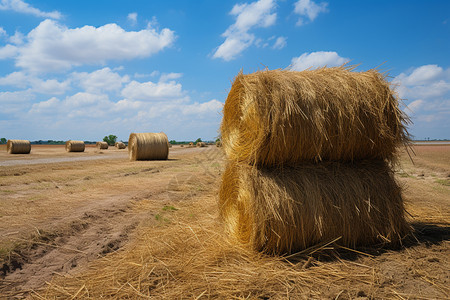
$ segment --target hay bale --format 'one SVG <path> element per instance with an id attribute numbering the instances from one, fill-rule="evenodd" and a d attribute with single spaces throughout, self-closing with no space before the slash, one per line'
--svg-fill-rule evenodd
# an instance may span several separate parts
<path id="1" fill-rule="evenodd" d="M 122 142 L 116 142 L 115 145 L 116 148 L 119 149 L 125 149 L 126 147 L 126 145 Z"/>
<path id="2" fill-rule="evenodd" d="M 66 151 L 69 152 L 84 152 L 85 148 L 85 145 L 84 141 L 78 141 L 70 140 L 66 142 L 65 147 Z"/>
<path id="3" fill-rule="evenodd" d="M 222 147 L 222 144 L 220 140 L 218 141 L 216 141 L 215 145 L 216 143 L 216 147 Z"/>
<path id="4" fill-rule="evenodd" d="M 108 143 L 103 141 L 98 141 L 100 142 L 96 142 L 96 147 L 100 150 L 104 149 L 108 149 Z"/>
<path id="5" fill-rule="evenodd" d="M 399 108 L 399 103 L 384 76 L 374 69 L 364 72 L 352 72 L 351 68 L 337 67 L 298 72 L 283 70 L 262 71 L 246 75 L 238 74 L 233 83 L 224 106 L 221 128 L 222 143 L 228 158 L 256 165 L 267 166 L 285 164 L 294 164 L 305 161 L 320 161 L 324 160 L 351 161 L 363 159 L 395 159 L 397 145 L 409 142 L 406 124 L 410 121 Z"/>
<path id="6" fill-rule="evenodd" d="M 18 140 L 12 139 L 7 141 L 7 153 L 10 154 L 29 154 L 31 150 L 31 145 L 30 141 L 26 140 Z"/>
<path id="7" fill-rule="evenodd" d="M 188 144 L 189 147 L 194 147 L 194 143 L 193 142 L 189 142 L 189 146 Z"/>
<path id="8" fill-rule="evenodd" d="M 169 144 L 168 139 L 165 133 L 161 132 L 162 133 L 131 133 L 129 138 L 128 147 L 129 154 L 130 160 L 165 160 L 168 158 L 169 148 Z"/>
<path id="9" fill-rule="evenodd" d="M 219 194 L 219 210 L 227 230 L 233 240 L 255 250 L 275 254 L 291 253 L 341 237 L 339 244 L 351 247 L 389 242 L 397 243 L 409 230 L 404 217 L 404 210 L 401 189 L 395 182 L 393 173 L 384 161 L 363 161 L 355 164 L 332 162 L 317 164 L 310 163 L 294 167 L 272 168 L 256 168 L 243 163 L 229 162 L 223 176 Z"/>
<path id="10" fill-rule="evenodd" d="M 206 147 L 206 143 L 204 142 L 197 142 L 196 146 L 199 147 Z"/>

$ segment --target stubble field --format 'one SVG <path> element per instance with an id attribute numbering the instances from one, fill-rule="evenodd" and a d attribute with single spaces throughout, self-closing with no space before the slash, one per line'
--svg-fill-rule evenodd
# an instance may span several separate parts
<path id="1" fill-rule="evenodd" d="M 449 297 L 450 253 L 450 145 L 430 145 L 414 145 L 413 164 L 406 152 L 402 153 L 395 177 L 403 187 L 408 217 L 415 234 L 406 238 L 401 248 L 344 249 L 337 244 L 322 245 L 291 257 L 273 257 L 251 252 L 229 243 L 224 235 L 217 207 L 217 192 L 224 166 L 224 156 L 220 147 L 191 148 L 171 147 L 168 161 L 129 161 L 127 150 L 99 150 L 89 146 L 84 153 L 66 153 L 63 146 L 33 146 L 31 155 L 8 155 L 2 144 L 0 152 L 0 295 L 5 298 L 86 298 L 97 299 L 103 297 L 139 299 L 206 298 L 295 299 L 445 299 Z"/>

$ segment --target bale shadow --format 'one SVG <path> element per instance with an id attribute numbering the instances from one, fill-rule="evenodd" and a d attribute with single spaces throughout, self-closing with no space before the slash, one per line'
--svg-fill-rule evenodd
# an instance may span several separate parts
<path id="1" fill-rule="evenodd" d="M 423 222 L 413 222 L 409 224 L 413 230 L 398 243 L 394 244 L 381 244 L 369 246 L 361 246 L 353 248 L 349 248 L 341 245 L 337 242 L 315 246 L 309 251 L 302 251 L 301 253 L 288 255 L 284 256 L 287 261 L 291 263 L 296 263 L 307 260 L 306 265 L 312 260 L 324 262 L 331 262 L 339 260 L 345 260 L 354 261 L 364 256 L 376 257 L 388 252 L 398 251 L 423 245 L 428 248 L 434 245 L 438 245 L 446 241 L 450 241 L 450 224 L 429 223 Z"/>

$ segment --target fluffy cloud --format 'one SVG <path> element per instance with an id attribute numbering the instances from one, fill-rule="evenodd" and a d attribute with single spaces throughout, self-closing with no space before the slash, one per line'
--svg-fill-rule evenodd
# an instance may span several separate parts
<path id="1" fill-rule="evenodd" d="M 174 32 L 166 28 L 158 32 L 154 29 L 149 28 L 144 30 L 127 32 L 116 24 L 107 24 L 100 27 L 86 26 L 79 28 L 70 29 L 51 20 L 47 19 L 41 23 L 27 35 L 25 44 L 20 48 L 10 45 L 0 48 L 0 58 L 9 58 L 15 55 L 17 66 L 32 72 L 43 72 L 67 70 L 74 66 L 86 64 L 103 64 L 111 60 L 124 60 L 148 57 L 159 52 L 172 45 L 175 39 Z"/>
<path id="2" fill-rule="evenodd" d="M 221 58 L 227 61 L 234 59 L 243 51 L 255 42 L 255 36 L 249 33 L 250 29 L 261 27 L 265 28 L 271 26 L 275 23 L 277 14 L 273 12 L 275 8 L 275 1 L 271 0 L 260 0 L 252 3 L 236 4 L 230 12 L 231 15 L 236 16 L 236 20 L 222 35 L 226 40 L 218 47 L 213 56 L 213 58 Z"/>
<path id="3" fill-rule="evenodd" d="M 301 56 L 292 58 L 290 68 L 293 70 L 300 71 L 305 70 L 311 68 L 315 68 L 327 66 L 330 67 L 339 66 L 348 62 L 350 59 L 341 57 L 335 52 L 317 51 L 319 52 L 303 53 Z"/>
<path id="4" fill-rule="evenodd" d="M 297 21 L 296 25 L 299 26 L 303 25 L 305 23 L 304 18 L 307 17 L 312 23 L 320 13 L 329 11 L 327 9 L 328 3 L 324 2 L 317 4 L 314 1 L 310 0 L 300 0 L 295 3 L 295 7 L 294 12 L 300 16 L 299 20 Z"/>
<path id="5" fill-rule="evenodd" d="M 60 19 L 61 17 L 61 13 L 57 11 L 49 12 L 44 12 L 38 9 L 33 7 L 21 0 L 1 0 L 0 3 L 0 10 L 10 10 L 21 13 L 35 15 L 33 16 L 39 17 L 55 19 Z"/>
<path id="6" fill-rule="evenodd" d="M 56 95 L 65 93 L 70 87 L 70 80 L 66 80 L 61 82 L 55 79 L 42 79 L 33 75 L 28 74 L 24 72 L 14 72 L 0 78 L 0 85 L 5 86 L 12 86 L 18 88 L 28 88 L 30 92 L 45 94 Z"/>
<path id="7" fill-rule="evenodd" d="M 137 17 L 139 15 L 135 12 L 131 13 L 129 13 L 127 17 L 127 18 L 130 22 L 132 25 L 136 25 L 137 23 Z"/>
<path id="8" fill-rule="evenodd" d="M 450 124 L 448 121 L 450 118 L 450 68 L 445 69 L 437 65 L 424 65 L 400 74 L 394 78 L 392 82 L 395 86 L 400 98 L 404 99 L 407 104 L 406 113 L 410 115 L 414 124 L 411 131 L 414 136 L 419 139 L 432 136 L 434 134 L 439 137 L 444 138 L 449 138 Z"/>
<path id="9" fill-rule="evenodd" d="M 126 98 L 131 100 L 154 101 L 159 101 L 183 97 L 182 86 L 174 81 L 165 82 L 161 82 L 155 83 L 150 81 L 141 83 L 133 80 L 123 89 L 121 94 Z"/>
<path id="10" fill-rule="evenodd" d="M 278 37 L 275 42 L 273 46 L 271 47 L 274 49 L 280 49 L 284 48 L 287 44 L 287 38 L 285 37 Z"/>
<path id="11" fill-rule="evenodd" d="M 15 57 L 18 53 L 19 49 L 15 46 L 9 44 L 3 47 L 0 47 L 0 59 L 9 59 Z"/>
<path id="12" fill-rule="evenodd" d="M 90 73 L 84 72 L 76 72 L 72 73 L 72 77 L 78 84 L 82 88 L 87 92 L 96 93 L 108 91 L 117 91 L 121 89 L 124 83 L 126 83 L 130 81 L 129 75 L 121 76 L 117 73 L 112 71 L 110 68 L 107 67 Z"/>

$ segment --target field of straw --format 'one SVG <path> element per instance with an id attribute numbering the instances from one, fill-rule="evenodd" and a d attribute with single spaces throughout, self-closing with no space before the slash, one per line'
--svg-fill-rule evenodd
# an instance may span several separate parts
<path id="1" fill-rule="evenodd" d="M 223 147 L 171 147 L 168 160 L 150 161 L 129 161 L 127 150 L 111 147 L 103 151 L 87 144 L 84 152 L 66 152 L 63 146 L 33 146 L 30 154 L 7 155 L 5 144 L 0 146 L 0 298 L 63 299 L 218 299 L 448 299 L 450 295 L 450 145 L 414 145 L 414 164 L 406 153 L 402 153 L 394 175 L 403 190 L 408 223 L 415 231 L 397 247 L 350 248 L 341 245 L 339 238 L 287 256 L 272 256 L 244 249 L 228 240 L 218 211 L 218 194 L 221 176 L 225 169 Z"/>

